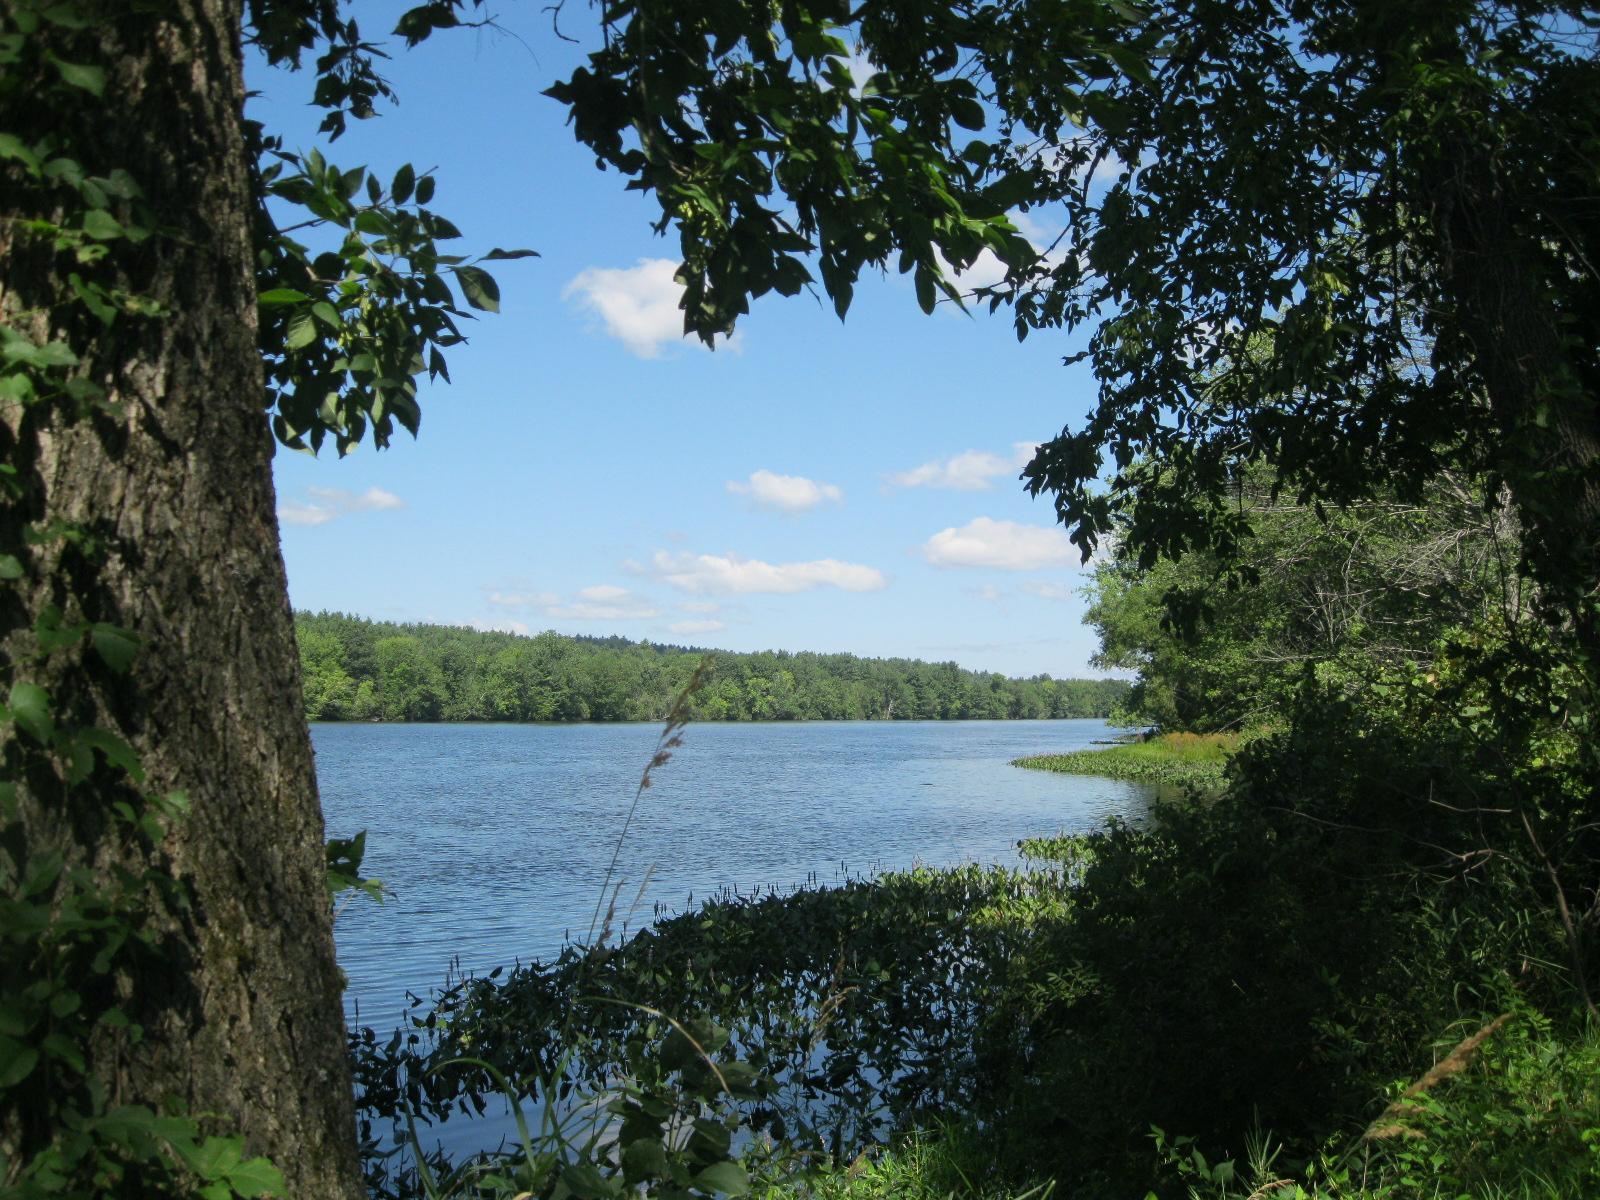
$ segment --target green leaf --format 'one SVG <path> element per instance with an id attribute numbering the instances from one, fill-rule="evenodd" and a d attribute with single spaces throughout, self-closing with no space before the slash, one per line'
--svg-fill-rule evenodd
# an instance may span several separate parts
<path id="1" fill-rule="evenodd" d="M 266 1158 L 258 1157 L 241 1162 L 228 1173 L 228 1182 L 236 1194 L 249 1197 L 268 1196 L 281 1197 L 287 1195 L 286 1184 L 281 1172 Z"/>
<path id="2" fill-rule="evenodd" d="M 597 1167 L 591 1163 L 579 1162 L 567 1166 L 561 1171 L 560 1180 L 577 1200 L 599 1200 L 617 1195 L 620 1190 L 614 1181 L 608 1179 L 600 1173 Z"/>
<path id="3" fill-rule="evenodd" d="M 55 4 L 42 10 L 39 15 L 46 21 L 63 28 L 78 30 L 90 27 L 90 19 L 73 0 L 64 0 L 64 2 Z"/>
<path id="4" fill-rule="evenodd" d="M 44 689 L 34 684 L 20 681 L 14 683 L 10 691 L 8 703 L 13 718 L 18 725 L 41 743 L 47 743 L 54 732 L 50 698 Z"/>
<path id="5" fill-rule="evenodd" d="M 51 59 L 65 84 L 85 90 L 98 97 L 103 94 L 106 81 L 105 69 L 93 65 L 69 63 L 51 55 Z"/>
<path id="6" fill-rule="evenodd" d="M 50 652 L 79 643 L 86 628 L 84 624 L 64 624 L 60 610 L 55 605 L 45 605 L 40 611 L 34 625 L 34 633 L 41 649 Z"/>
<path id="7" fill-rule="evenodd" d="M 52 342 L 40 345 L 7 329 L 0 328 L 0 357 L 7 361 L 39 368 L 63 367 L 76 365 L 78 358 L 64 342 Z"/>
<path id="8" fill-rule="evenodd" d="M 664 1146 L 654 1137 L 646 1137 L 625 1145 L 620 1156 L 626 1182 L 635 1184 L 648 1179 L 665 1177 L 668 1170 L 667 1158 Z"/>
<path id="9" fill-rule="evenodd" d="M 33 865 L 22 887 L 22 898 L 32 898 L 52 886 L 59 877 L 63 868 L 65 860 L 64 853 L 59 850 L 53 850 L 43 855 L 38 863 Z"/>
<path id="10" fill-rule="evenodd" d="M 206 1179 L 217 1180 L 226 1179 L 233 1169 L 239 1165 L 242 1159 L 242 1138 L 213 1137 L 206 1137 L 201 1145 L 188 1158 L 190 1167 Z"/>
<path id="11" fill-rule="evenodd" d="M 468 304 L 477 309 L 492 312 L 499 312 L 499 290 L 496 281 L 485 271 L 480 268 L 469 266 L 456 267 L 457 280 Z"/>
<path id="12" fill-rule="evenodd" d="M 142 782 L 144 775 L 137 753 L 121 738 L 108 730 L 92 727 L 78 731 L 76 741 L 88 749 L 99 751 L 111 765 L 122 769 L 137 782 Z"/>
<path id="13" fill-rule="evenodd" d="M 342 328 L 343 322 L 337 309 L 330 303 L 326 301 L 317 301 L 311 308 L 312 315 L 333 330 L 338 330 Z"/>
<path id="14" fill-rule="evenodd" d="M 520 259 L 530 257 L 540 257 L 539 251 L 523 248 L 509 250 L 496 247 L 481 257 L 483 261 L 492 261 Z"/>
<path id="15" fill-rule="evenodd" d="M 15 580 L 21 578 L 24 572 L 20 560 L 13 555 L 5 554 L 0 554 L 0 580 Z"/>
<path id="16" fill-rule="evenodd" d="M 40 164 L 37 156 L 17 135 L 9 133 L 0 133 L 0 159 L 11 159 L 21 162 L 36 176 Z"/>
<path id="17" fill-rule="evenodd" d="M 291 318 L 285 342 L 285 348 L 291 351 L 302 349 L 317 340 L 317 334 L 310 311 L 299 311 Z"/>
<path id="18" fill-rule="evenodd" d="M 977 100 L 966 97 L 954 97 L 950 102 L 951 115 L 957 124 L 969 130 L 978 131 L 984 128 L 986 121 L 985 114 L 982 106 Z"/>
<path id="19" fill-rule="evenodd" d="M 118 315 L 118 310 L 115 304 L 110 301 L 108 292 L 100 285 L 84 281 L 80 275 L 74 272 L 69 274 L 68 281 L 80 301 L 106 326 L 112 325 Z"/>
<path id="20" fill-rule="evenodd" d="M 272 289 L 258 294 L 257 299 L 258 304 L 265 307 L 294 304 L 306 301 L 310 298 L 306 293 L 291 288 L 281 287 Z"/>
<path id="21" fill-rule="evenodd" d="M 412 194 L 416 180 L 414 169 L 411 164 L 405 164 L 396 173 L 392 181 L 390 190 L 392 199 L 395 204 L 404 204 Z"/>
<path id="22" fill-rule="evenodd" d="M 10 1087 L 21 1081 L 30 1074 L 38 1060 L 38 1051 L 33 1048 L 8 1037 L 0 1036 L 0 1088 Z"/>
<path id="23" fill-rule="evenodd" d="M 748 1175 L 744 1168 L 738 1163 L 728 1161 L 714 1164 L 701 1172 L 695 1179 L 696 1186 L 704 1190 L 719 1192 L 734 1197 L 746 1195 L 750 1190 Z"/>
<path id="24" fill-rule="evenodd" d="M 85 233 L 96 240 L 107 241 L 122 237 L 125 231 L 120 223 L 108 212 L 102 209 L 91 209 L 84 214 L 82 226 Z"/>
<path id="25" fill-rule="evenodd" d="M 85 1070 L 86 1065 L 81 1049 L 63 1034 L 50 1034 L 43 1039 L 39 1047 L 52 1057 L 67 1064 L 75 1071 L 81 1073 Z"/>
<path id="26" fill-rule="evenodd" d="M 91 631 L 91 641 L 95 651 L 106 665 L 119 674 L 127 673 L 140 646 L 139 637 L 130 631 L 103 622 L 93 625 Z"/>

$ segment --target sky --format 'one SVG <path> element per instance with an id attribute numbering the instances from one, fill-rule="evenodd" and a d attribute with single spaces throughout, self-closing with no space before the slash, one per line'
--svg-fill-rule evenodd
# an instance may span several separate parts
<path id="1" fill-rule="evenodd" d="M 382 619 L 622 637 L 736 650 L 785 649 L 923 658 L 1014 675 L 1088 676 L 1097 639 L 1082 621 L 1086 574 L 1046 498 L 1030 499 L 1017 477 L 1034 444 L 1082 422 L 1095 394 L 1087 368 L 1062 366 L 1083 338 L 1037 332 L 1020 344 L 1006 315 L 966 314 L 947 304 L 928 317 L 917 308 L 909 276 L 865 278 L 843 324 L 822 295 L 757 300 L 730 344 L 711 351 L 682 338 L 673 239 L 652 233 L 655 205 L 597 167 L 565 125 L 565 108 L 539 93 L 578 64 L 585 50 L 557 40 L 536 3 L 503 11 L 502 30 L 447 30 L 412 52 L 394 40 L 387 70 L 401 103 L 352 128 L 326 155 L 340 166 L 367 165 L 385 176 L 406 162 L 434 171 L 439 185 L 430 206 L 461 227 L 460 252 L 528 246 L 541 257 L 493 264 L 502 310 L 468 324 L 469 343 L 448 353 L 452 385 L 422 383 L 420 438 L 398 433 L 389 450 L 312 456 L 278 447 L 275 468 L 282 542 L 293 605 Z M 249 64 L 250 113 L 297 150 L 317 145 L 309 78 Z M 362 34 L 377 41 L 398 7 L 371 3 Z M 594 43 L 585 8 L 564 16 L 564 31 Z"/>

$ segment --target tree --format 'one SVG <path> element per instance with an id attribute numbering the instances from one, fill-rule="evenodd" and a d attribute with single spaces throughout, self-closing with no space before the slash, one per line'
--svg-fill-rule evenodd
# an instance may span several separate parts
<path id="1" fill-rule="evenodd" d="M 281 1183 L 292 1196 L 357 1197 L 361 1191 L 317 793 L 276 526 L 262 383 L 280 441 L 297 445 L 385 443 L 395 424 L 416 430 L 415 374 L 446 374 L 440 349 L 459 341 L 452 275 L 466 306 L 494 308 L 495 283 L 477 264 L 437 253 L 454 228 L 425 208 L 434 184 L 406 166 L 390 182 L 283 151 L 242 113 L 241 34 L 281 65 L 317 49 L 318 95 L 332 137 L 388 93 L 357 27 L 336 0 L 10 0 L 0 8 L 0 656 L 5 702 L 0 721 L 0 1179 L 23 1194 L 165 1194 L 170 1189 L 255 1195 Z M 296 205 L 336 236 L 320 255 L 276 229 L 268 203 Z M 412 41 L 455 22 L 453 4 L 421 4 L 401 19 Z"/>
<path id="2" fill-rule="evenodd" d="M 1448 484 L 1431 489 L 1426 505 L 1377 500 L 1319 516 L 1308 508 L 1272 498 L 1266 486 L 1244 488 L 1241 499 L 1251 531 L 1240 547 L 1237 566 L 1244 577 L 1229 590 L 1215 587 L 1219 563 L 1204 551 L 1144 567 L 1131 555 L 1115 554 L 1095 567 L 1089 590 L 1091 604 L 1085 619 L 1101 636 L 1096 666 L 1137 671 L 1140 677 L 1126 704 L 1132 716 L 1170 730 L 1207 731 L 1278 722 L 1309 669 L 1356 680 L 1430 666 L 1447 632 L 1513 625 L 1525 615 L 1515 573 L 1516 533 L 1505 510 L 1485 510 L 1470 488 Z M 1173 609 L 1192 610 L 1191 622 L 1173 620 Z"/>
<path id="3" fill-rule="evenodd" d="M 3 753 L 17 811 L 6 827 L 7 883 L 65 861 L 54 887 L 63 895 L 80 869 L 109 887 L 119 871 L 154 869 L 185 887 L 153 893 L 138 935 L 152 940 L 147 953 L 118 955 L 116 974 L 77 989 L 92 1003 L 115 1004 L 145 1032 L 137 1042 L 97 1029 L 80 1068 L 47 1057 L 20 1081 L 8 1070 L 0 1139 L 11 1172 L 23 1172 L 60 1132 L 42 1121 L 61 1101 L 58 1093 L 86 1077 L 117 1082 L 81 1115 L 103 1118 L 109 1105 L 180 1100 L 191 1114 L 210 1113 L 277 1164 L 294 1195 L 360 1195 L 317 797 L 276 530 L 252 286 L 251 174 L 242 127 L 238 0 L 183 0 L 168 6 L 114 5 L 39 15 L 44 5 L 8 5 L 7 32 L 23 43 L 0 92 L 7 151 L 0 298 L 10 385 L 0 431 L 13 484 L 0 521 L 9 562 L 3 655 L 13 666 Z M 188 812 L 156 843 L 122 834 L 114 814 L 140 797 L 113 747 L 87 777 L 76 779 L 70 735 L 99 729 L 138 756 L 145 789 L 186 794 Z M 129 675 L 95 641 L 122 637 L 139 651 Z M 6 1005 L 16 1011 L 26 979 L 6 978 Z M 39 635 L 52 623 L 78 634 L 59 642 Z M 66 229 L 40 236 L 29 220 Z"/>
<path id="4" fill-rule="evenodd" d="M 657 202 L 681 238 L 686 329 L 708 339 L 727 330 L 754 297 L 820 283 L 843 315 L 861 271 L 891 265 L 913 274 L 923 308 L 960 295 L 959 271 L 987 250 L 1008 266 L 1008 279 L 968 298 L 1012 309 L 1018 330 L 1086 329 L 1100 402 L 1085 424 L 1043 445 L 1025 472 L 1030 490 L 1049 493 L 1085 555 L 1114 529 L 1144 562 L 1197 547 L 1230 558 L 1244 529 L 1230 490 L 1248 464 L 1270 463 L 1278 486 L 1304 504 L 1346 505 L 1386 489 L 1410 502 L 1445 468 L 1483 481 L 1490 499 L 1506 490 L 1526 533 L 1523 554 L 1552 622 L 1572 624 L 1589 660 L 1600 661 L 1600 302 L 1596 255 L 1597 24 L 1589 5 L 1553 0 L 1504 5 L 1478 0 L 1185 0 L 1144 6 L 1063 0 L 992 6 L 959 0 L 680 5 L 657 0 L 620 0 L 605 7 L 606 45 L 552 95 L 572 105 L 576 135 Z M 1020 236 L 1012 212 L 1061 233 L 1037 247 Z M 859 87 L 850 71 L 863 58 L 875 73 Z"/>
<path id="5" fill-rule="evenodd" d="M 438 719 L 442 705 L 442 685 L 436 665 L 427 658 L 419 641 L 410 635 L 379 639 L 375 647 L 379 675 L 378 698 L 382 718 L 392 721 L 428 721 Z"/>
<path id="6" fill-rule="evenodd" d="M 343 647 L 337 638 L 323 630 L 297 626 L 295 631 L 299 654 L 307 719 L 312 721 L 345 719 L 352 716 L 356 683 L 345 669 Z"/>

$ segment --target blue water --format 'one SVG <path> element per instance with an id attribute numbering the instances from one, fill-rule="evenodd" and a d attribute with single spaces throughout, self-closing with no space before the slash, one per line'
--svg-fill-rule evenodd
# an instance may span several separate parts
<path id="1" fill-rule="evenodd" d="M 346 1010 L 382 1031 L 395 1027 L 408 990 L 422 994 L 442 982 L 453 959 L 471 973 L 554 954 L 567 934 L 583 940 L 642 770 L 657 744 L 657 725 L 327 725 L 311 727 L 329 836 L 368 831 L 366 873 L 382 879 L 393 895 L 380 907 L 357 897 L 341 910 L 335 929 L 340 961 L 350 979 Z M 1024 770 L 1007 765 L 1015 756 L 1080 749 L 1111 735 L 1103 721 L 834 722 L 694 725 L 643 796 L 619 858 L 620 908 L 633 930 L 652 919 L 658 905 L 674 911 L 717 890 L 787 889 L 916 864 L 1015 863 L 1018 839 L 1095 827 L 1112 815 L 1138 813 L 1148 793 L 1133 783 Z"/>

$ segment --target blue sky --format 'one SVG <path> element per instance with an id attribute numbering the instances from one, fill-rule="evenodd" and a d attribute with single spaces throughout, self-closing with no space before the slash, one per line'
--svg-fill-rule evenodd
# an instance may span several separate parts
<path id="1" fill-rule="evenodd" d="M 503 309 L 472 324 L 449 360 L 453 385 L 424 388 L 420 439 L 400 435 L 390 450 L 314 457 L 280 449 L 275 463 L 283 547 L 294 605 L 392 619 L 621 636 L 743 650 L 776 648 L 927 658 L 1013 674 L 1086 675 L 1096 639 L 1082 623 L 1084 573 L 1045 499 L 1030 500 L 1016 478 L 1029 446 L 1081 421 L 1094 395 L 1090 374 L 1060 362 L 1082 342 L 1038 333 L 1019 345 L 1005 315 L 921 314 L 907 278 L 864 280 L 845 324 L 813 296 L 759 300 L 731 346 L 709 352 L 683 339 L 672 278 L 675 241 L 652 235 L 653 206 L 596 166 L 567 130 L 562 107 L 538 93 L 572 68 L 582 51 L 557 40 L 533 3 L 503 14 L 512 36 L 493 31 L 447 31 L 413 52 L 396 45 L 388 72 L 402 103 L 336 142 L 329 159 L 388 173 L 404 162 L 437 170 L 435 208 L 462 228 L 464 250 L 526 245 L 542 257 L 494 265 Z M 310 78 L 254 69 L 252 112 L 295 149 L 313 146 L 317 114 L 303 103 Z M 387 23 L 369 16 L 362 32 L 373 38 Z"/>

